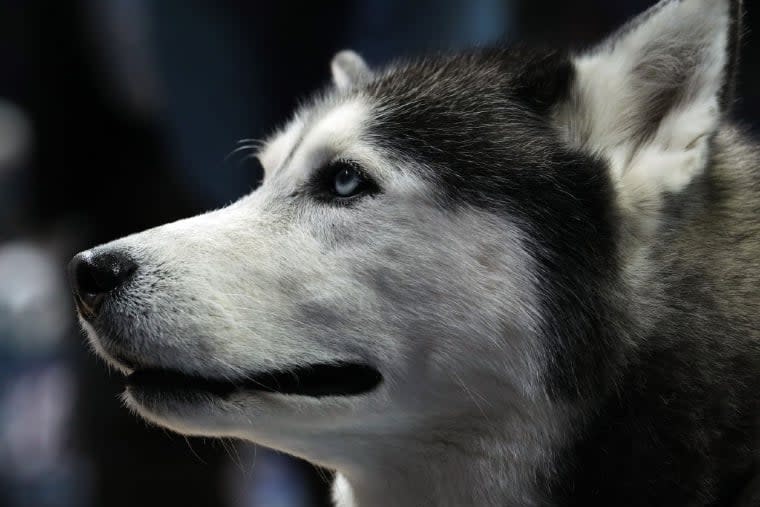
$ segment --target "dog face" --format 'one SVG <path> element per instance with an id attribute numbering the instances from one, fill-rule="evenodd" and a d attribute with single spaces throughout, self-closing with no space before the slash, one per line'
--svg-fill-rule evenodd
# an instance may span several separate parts
<path id="1" fill-rule="evenodd" d="M 94 266 L 104 257 L 134 265 L 128 279 L 81 313 L 95 350 L 133 377 L 124 397 L 128 405 L 150 420 L 185 433 L 242 436 L 314 458 L 308 440 L 323 432 L 360 432 L 379 437 L 452 415 L 472 413 L 488 392 L 470 393 L 467 385 L 485 385 L 503 400 L 523 400 L 540 394 L 542 344 L 530 339 L 536 324 L 535 272 L 522 227 L 504 216 L 455 196 L 462 189 L 451 186 L 428 160 L 393 144 L 386 129 L 401 126 L 382 87 L 394 84 L 398 78 L 391 74 L 381 78 L 357 76 L 367 82 L 333 90 L 302 111 L 258 153 L 267 174 L 260 188 L 227 208 L 127 237 L 84 253 L 82 265 Z M 440 107 L 460 90 L 436 99 L 434 88 L 416 103 L 429 108 Z M 460 133 L 463 143 L 471 133 Z"/>
<path id="2" fill-rule="evenodd" d="M 299 437 L 344 427 L 381 435 L 393 426 L 471 411 L 472 400 L 465 387 L 477 377 L 500 392 L 519 391 L 519 396 L 531 396 L 540 375 L 537 346 L 525 338 L 533 324 L 535 303 L 533 271 L 520 227 L 487 211 L 464 205 L 449 209 L 441 204 L 447 197 L 421 164 L 373 143 L 372 120 L 379 106 L 357 92 L 338 92 L 303 111 L 260 152 L 267 176 L 259 190 L 224 209 L 147 231 L 95 249 L 85 255 L 91 262 L 115 252 L 137 265 L 129 279 L 113 291 L 84 322 L 95 348 L 119 368 L 137 375 L 124 395 L 128 404 L 149 419 L 186 433 L 247 435 L 293 452 L 302 451 Z M 165 375 L 138 378 L 143 371 L 168 371 L 187 377 L 186 385 L 178 386 Z M 230 382 L 230 391 L 220 395 L 201 381 Z M 471 363 L 472 357 L 493 357 L 493 366 Z M 504 364 L 514 375 L 504 379 Z"/>
<path id="3" fill-rule="evenodd" d="M 616 345 L 601 333 L 623 319 L 600 302 L 624 291 L 620 283 L 622 229 L 649 231 L 636 212 L 646 207 L 647 217 L 656 216 L 659 193 L 676 191 L 704 166 L 705 137 L 715 128 L 723 85 L 728 32 L 729 2 L 710 2 L 715 13 L 705 21 L 697 8 L 708 2 L 692 0 L 666 3 L 596 50 L 575 58 L 558 52 L 492 49 L 401 63 L 374 74 L 353 52 L 340 53 L 333 62 L 334 85 L 302 110 L 257 153 L 266 173 L 262 187 L 226 208 L 130 236 L 80 254 L 70 265 L 82 322 L 97 353 L 130 376 L 124 401 L 145 418 L 183 433 L 244 437 L 336 468 L 360 448 L 386 448 L 388 436 L 444 432 L 510 422 L 543 431 L 558 392 L 586 390 L 613 368 Z M 617 96 L 599 76 L 605 72 L 626 84 L 640 76 L 658 99 L 658 123 L 641 112 L 652 103 L 636 93 Z M 691 46 L 679 38 L 677 49 L 710 62 L 685 69 L 670 60 L 661 65 L 670 29 L 682 35 L 689 24 L 698 24 Z M 682 90 L 662 96 L 651 70 L 698 73 Z M 652 161 L 675 160 L 680 184 L 660 170 Z M 597 91 L 622 111 L 619 115 L 602 114 Z M 679 113 L 695 119 L 685 131 L 677 130 Z M 647 181 L 634 189 L 629 181 Z"/>

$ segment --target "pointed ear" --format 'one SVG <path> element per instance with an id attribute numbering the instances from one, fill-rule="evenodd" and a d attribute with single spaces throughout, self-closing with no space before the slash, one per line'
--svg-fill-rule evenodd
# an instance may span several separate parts
<path id="1" fill-rule="evenodd" d="M 561 110 L 559 120 L 572 144 L 602 155 L 608 160 L 623 203 L 638 210 L 658 209 L 663 193 L 679 192 L 704 170 L 709 160 L 711 140 L 732 103 L 741 27 L 742 0 L 663 0 L 631 22 L 601 45 L 575 59 L 576 74 L 573 97 Z"/>
<path id="2" fill-rule="evenodd" d="M 337 53 L 332 59 L 331 66 L 333 81 L 337 88 L 342 89 L 348 89 L 363 81 L 369 80 L 372 74 L 369 68 L 360 55 L 353 51 L 349 50 L 344 50 Z"/>

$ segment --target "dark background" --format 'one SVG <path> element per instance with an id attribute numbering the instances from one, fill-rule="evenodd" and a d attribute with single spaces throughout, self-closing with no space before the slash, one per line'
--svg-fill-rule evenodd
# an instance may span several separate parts
<path id="1" fill-rule="evenodd" d="M 232 0 L 112 0 L 66 1 L 0 0 L 0 505 L 12 507 L 129 506 L 289 506 L 324 505 L 328 473 L 250 444 L 185 438 L 148 426 L 119 405 L 120 379 L 89 353 L 75 325 L 63 274 L 65 262 L 76 251 L 139 230 L 225 204 L 255 187 L 261 176 L 243 155 L 231 154 L 241 139 L 260 139 L 285 120 L 298 101 L 329 81 L 329 60 L 337 50 L 349 47 L 360 51 L 372 65 L 432 49 L 454 49 L 479 44 L 521 40 L 547 45 L 585 47 L 654 2 L 646 0 L 511 0 L 276 2 Z M 752 127 L 760 116 L 760 67 L 758 61 L 760 14 L 750 7 L 736 116 Z"/>

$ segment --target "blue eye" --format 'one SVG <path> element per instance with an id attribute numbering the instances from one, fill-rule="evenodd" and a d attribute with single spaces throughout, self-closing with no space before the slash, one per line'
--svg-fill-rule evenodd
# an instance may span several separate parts
<path id="1" fill-rule="evenodd" d="M 336 195 L 340 197 L 350 197 L 358 193 L 362 189 L 364 182 L 364 178 L 355 168 L 348 166 L 344 166 L 335 173 L 334 179 L 333 190 Z"/>
<path id="2" fill-rule="evenodd" d="M 382 191 L 377 184 L 356 162 L 349 160 L 335 160 L 323 166 L 316 171 L 308 184 L 307 191 L 315 198 L 323 202 L 341 206 L 351 206 L 365 196 L 374 196 Z"/>

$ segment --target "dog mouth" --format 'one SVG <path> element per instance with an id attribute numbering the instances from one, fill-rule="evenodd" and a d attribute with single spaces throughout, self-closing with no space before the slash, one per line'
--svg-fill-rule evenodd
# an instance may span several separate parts
<path id="1" fill-rule="evenodd" d="M 137 369 L 126 377 L 128 389 L 137 390 L 144 394 L 178 394 L 205 393 L 221 397 L 226 397 L 236 392 L 253 391 L 286 395 L 298 395 L 318 398 L 322 397 L 355 396 L 365 394 L 375 389 L 382 382 L 382 376 L 378 370 L 367 364 L 341 362 L 309 365 L 254 374 L 235 379 L 210 378 L 187 374 L 174 370 L 149 368 Z"/>

